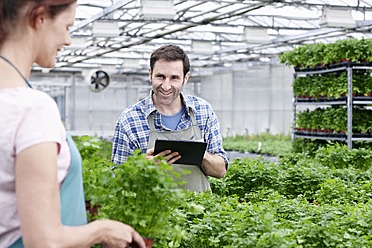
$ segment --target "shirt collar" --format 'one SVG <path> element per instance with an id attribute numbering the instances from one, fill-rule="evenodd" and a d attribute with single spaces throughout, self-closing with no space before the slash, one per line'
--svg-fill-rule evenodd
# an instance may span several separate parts
<path id="1" fill-rule="evenodd" d="M 152 112 L 157 111 L 153 102 L 152 96 L 153 92 L 151 89 L 150 92 L 146 99 L 145 104 L 145 113 L 146 119 Z"/>
<path id="2" fill-rule="evenodd" d="M 190 111 L 192 111 L 195 113 L 196 113 L 196 109 L 194 103 L 190 100 L 189 96 L 181 91 L 180 95 L 183 100 L 184 105 L 185 103 L 187 113 L 190 114 Z M 146 119 L 152 112 L 157 111 L 153 102 L 152 96 L 153 92 L 153 90 L 151 90 L 146 100 L 147 106 L 145 110 Z"/>
<path id="3" fill-rule="evenodd" d="M 195 113 L 196 113 L 196 108 L 193 101 L 192 102 L 190 98 L 186 93 L 185 95 L 182 91 L 181 93 L 181 98 L 182 98 L 184 103 L 186 107 L 187 112 L 189 115 L 191 110 L 192 111 Z"/>

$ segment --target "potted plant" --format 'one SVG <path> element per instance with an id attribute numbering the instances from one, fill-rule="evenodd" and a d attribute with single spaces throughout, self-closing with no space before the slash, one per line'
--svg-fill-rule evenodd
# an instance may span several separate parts
<path id="1" fill-rule="evenodd" d="M 95 136 L 89 136 L 86 135 L 82 136 L 74 136 L 73 138 L 80 153 L 82 158 L 83 168 L 83 178 L 84 190 L 86 202 L 86 209 L 89 221 L 93 219 L 93 216 L 97 214 L 100 207 L 97 198 L 97 192 L 99 188 L 100 175 L 109 168 L 107 163 L 110 159 L 111 151 L 112 147 L 112 143 L 103 140 Z"/>
<path id="2" fill-rule="evenodd" d="M 171 166 L 162 160 L 152 161 L 145 158 L 145 154 L 140 154 L 138 150 L 137 152 L 128 158 L 127 162 L 120 165 L 111 164 L 106 171 L 102 171 L 97 189 L 96 203 L 101 205 L 99 212 L 96 218 L 107 218 L 117 220 L 130 225 L 144 237 L 151 240 L 162 239 L 164 235 L 169 235 L 169 230 L 172 230 L 169 220 L 170 216 L 175 214 L 174 211 L 178 206 L 179 203 L 184 201 L 185 193 L 180 187 L 181 181 L 175 179 L 180 177 L 179 173 L 174 172 Z M 173 233 L 174 237 L 180 237 L 179 233 Z M 181 231 L 177 228 L 172 229 Z"/>

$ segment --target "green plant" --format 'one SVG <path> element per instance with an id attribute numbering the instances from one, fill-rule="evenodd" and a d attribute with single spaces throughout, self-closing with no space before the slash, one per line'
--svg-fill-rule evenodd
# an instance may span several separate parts
<path id="1" fill-rule="evenodd" d="M 331 130 L 334 132 L 343 132 L 347 131 L 347 113 L 345 108 L 341 107 L 325 108 L 321 108 L 319 107 L 314 110 L 310 111 L 308 110 L 302 111 L 297 114 L 297 119 L 295 123 L 297 128 L 309 128 L 313 130 L 313 131 L 318 130 Z"/>
<path id="2" fill-rule="evenodd" d="M 371 50 L 372 46 L 372 41 L 369 39 L 365 39 L 363 38 L 359 40 L 354 38 L 348 38 L 350 39 L 337 40 L 336 42 L 327 44 L 322 43 L 310 44 L 305 44 L 294 48 L 293 50 L 285 52 L 279 55 L 280 62 L 290 66 L 298 67 L 302 69 L 310 67 L 311 68 L 320 65 L 327 65 L 341 62 L 345 60 L 355 62 L 371 61 L 372 54 Z"/>
<path id="3" fill-rule="evenodd" d="M 342 168 L 355 167 L 359 169 L 364 170 L 371 167 L 372 151 L 367 149 L 359 148 L 361 149 L 349 149 L 344 143 L 343 145 L 339 144 L 327 145 L 329 146 L 319 148 L 314 158 L 317 161 L 325 166 L 332 168 Z"/>
<path id="4" fill-rule="evenodd" d="M 279 134 L 262 133 L 260 134 L 244 135 L 240 135 L 225 137 L 223 141 L 223 145 L 225 150 L 238 151 L 243 153 L 246 152 L 250 152 L 260 154 L 266 154 L 274 156 L 282 156 L 291 152 L 292 145 L 292 141 L 289 135 Z"/>
<path id="5" fill-rule="evenodd" d="M 320 184 L 326 180 L 328 176 L 330 170 L 312 159 L 302 159 L 294 165 L 287 164 L 282 166 L 280 170 L 280 174 L 276 180 L 278 185 L 277 190 L 283 195 L 290 197 L 295 197 L 299 195 L 305 195 L 308 197 L 313 198 L 313 193 L 318 189 Z"/>
<path id="6" fill-rule="evenodd" d="M 246 159 L 238 159 L 234 160 L 234 162 L 230 164 L 229 169 L 226 175 L 221 179 L 217 181 L 211 180 L 211 185 L 213 193 L 221 194 L 236 195 L 243 198 L 245 194 L 259 189 L 266 188 L 273 188 L 277 187 L 279 174 L 279 166 L 260 157 L 257 157 L 252 159 L 244 158 Z M 223 187 L 220 185 L 223 184 Z"/>
<path id="7" fill-rule="evenodd" d="M 371 191 L 372 181 L 355 182 L 351 182 L 337 178 L 328 179 L 320 185 L 320 189 L 316 193 L 315 197 L 317 202 L 321 202 L 323 204 L 328 203 L 326 204 L 331 204 L 334 202 L 343 204 L 368 203 L 371 199 L 372 194 Z"/>
<path id="8" fill-rule="evenodd" d="M 106 173 L 111 170 L 110 165 L 110 160 L 112 143 L 101 139 L 95 136 L 89 136 L 85 135 L 83 136 L 74 136 L 73 138 L 80 153 L 82 158 L 83 179 L 83 183 L 86 202 L 88 206 L 88 219 L 92 218 L 90 211 L 96 212 L 97 206 L 93 206 L 98 204 L 98 197 L 97 193 L 100 189 L 100 185 L 99 185 L 101 174 Z"/>
<path id="9" fill-rule="evenodd" d="M 164 193 L 169 192 L 157 204 L 166 199 L 168 213 L 161 229 L 153 247 L 171 248 L 180 247 L 188 248 L 237 247 L 372 247 L 371 219 L 372 215 L 372 178 L 371 149 L 349 149 L 338 142 L 322 141 L 320 148 L 312 143 L 302 143 L 297 145 L 307 152 L 301 153 L 290 153 L 280 158 L 279 162 L 271 163 L 260 158 L 250 159 L 238 159 L 230 164 L 230 169 L 224 178 L 210 180 L 214 194 L 179 191 L 179 196 L 173 197 L 175 183 L 168 176 L 174 174 L 167 164 L 163 170 L 162 165 L 152 161 L 146 161 L 142 155 L 134 154 L 130 163 L 114 167 L 109 161 L 109 151 L 101 147 L 101 141 L 84 137 L 80 142 L 85 142 L 85 146 L 79 146 L 82 150 L 84 164 L 91 169 L 85 171 L 84 180 L 91 182 L 84 184 L 94 188 L 88 190 L 96 203 L 103 199 L 100 215 L 94 218 L 104 218 L 110 215 L 115 219 L 119 217 L 124 221 L 134 226 L 146 234 L 145 225 L 151 225 L 147 218 L 139 215 L 162 214 L 154 202 L 149 196 L 154 188 Z M 271 135 L 260 135 L 261 142 L 270 141 Z M 136 184 L 131 177 L 136 178 L 140 185 L 129 186 L 126 182 Z M 132 209 L 130 205 L 140 204 L 143 209 Z M 154 176 L 163 178 L 158 186 Z M 162 185 L 169 180 L 171 189 Z M 310 140 L 296 139 L 296 142 Z M 283 137 L 283 142 L 287 142 L 287 137 Z M 250 137 L 256 141 L 256 137 Z"/>
<path id="10" fill-rule="evenodd" d="M 99 214 L 96 218 L 105 218 L 114 219 L 128 224 L 135 228 L 142 236 L 160 239 L 164 238 L 163 235 L 168 235 L 168 229 L 171 228 L 178 230 L 175 226 L 173 228 L 169 223 L 169 218 L 174 212 L 174 207 L 184 200 L 184 191 L 179 187 L 181 182 L 176 180 L 180 175 L 173 171 L 172 167 L 165 162 L 160 160 L 156 161 L 149 160 L 145 158 L 145 154 L 140 154 L 138 150 L 133 155 L 129 156 L 127 162 L 120 165 L 111 165 L 112 170 L 102 171 L 97 189 L 97 199 L 101 206 Z M 173 233 L 174 237 L 179 236 L 179 233 Z"/>

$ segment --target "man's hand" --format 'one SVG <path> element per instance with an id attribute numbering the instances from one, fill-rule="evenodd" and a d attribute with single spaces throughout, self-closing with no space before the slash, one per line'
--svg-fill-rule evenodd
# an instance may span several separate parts
<path id="1" fill-rule="evenodd" d="M 178 152 L 173 152 L 170 150 L 166 150 L 161 152 L 156 155 L 154 155 L 154 148 L 151 148 L 146 151 L 146 158 L 149 160 L 154 160 L 155 157 L 163 157 L 163 158 L 168 164 L 172 164 L 174 163 L 181 158 L 181 154 L 180 156 Z"/>

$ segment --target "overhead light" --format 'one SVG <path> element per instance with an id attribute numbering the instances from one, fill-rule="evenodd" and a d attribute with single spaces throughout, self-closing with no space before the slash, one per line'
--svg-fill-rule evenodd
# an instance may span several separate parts
<path id="1" fill-rule="evenodd" d="M 244 33 L 245 39 L 247 42 L 247 43 L 258 44 L 262 44 L 267 43 L 271 41 L 270 37 L 267 32 L 267 29 L 263 28 L 255 27 L 247 27 L 244 29 Z"/>
<path id="2" fill-rule="evenodd" d="M 196 54 L 213 54 L 213 44 L 211 42 L 207 41 L 197 41 L 193 40 L 192 43 L 192 52 Z"/>
<path id="3" fill-rule="evenodd" d="M 86 41 L 85 37 L 78 37 L 72 36 L 71 39 L 71 43 L 70 45 L 65 47 L 65 49 L 71 50 L 75 50 L 82 49 L 86 48 L 87 46 L 85 42 Z"/>
<path id="4" fill-rule="evenodd" d="M 350 9 L 338 9 L 327 7 L 323 7 L 322 14 L 320 18 L 319 25 L 322 27 L 330 27 L 347 28 L 351 28 L 356 27 L 356 21 L 352 18 L 351 11 Z"/>
<path id="5" fill-rule="evenodd" d="M 176 13 L 174 6 L 173 0 L 141 0 L 141 7 L 140 11 L 141 15 L 145 18 L 152 19 L 173 19 Z"/>
<path id="6" fill-rule="evenodd" d="M 97 37 L 116 37 L 120 35 L 120 31 L 118 25 L 118 23 L 113 21 L 97 21 L 93 23 L 93 35 Z"/>

